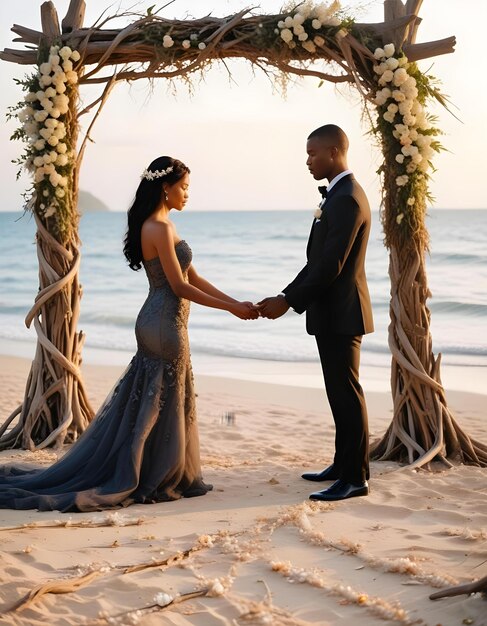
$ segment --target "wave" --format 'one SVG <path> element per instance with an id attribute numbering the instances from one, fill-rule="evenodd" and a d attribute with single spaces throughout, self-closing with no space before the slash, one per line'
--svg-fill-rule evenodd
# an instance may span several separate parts
<path id="1" fill-rule="evenodd" d="M 476 264 L 483 263 L 487 262 L 487 258 L 484 254 L 480 254 L 454 253 L 450 253 L 432 252 L 429 262 L 434 261 L 436 264 L 441 263 L 447 263 L 452 265 L 473 263 Z"/>

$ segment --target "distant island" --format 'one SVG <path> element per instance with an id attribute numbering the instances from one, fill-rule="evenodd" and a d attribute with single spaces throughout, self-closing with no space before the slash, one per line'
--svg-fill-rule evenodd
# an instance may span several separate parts
<path id="1" fill-rule="evenodd" d="M 109 207 L 105 203 L 90 192 L 82 190 L 80 190 L 79 194 L 78 205 L 78 209 L 81 214 L 95 212 L 106 212 L 110 211 Z"/>

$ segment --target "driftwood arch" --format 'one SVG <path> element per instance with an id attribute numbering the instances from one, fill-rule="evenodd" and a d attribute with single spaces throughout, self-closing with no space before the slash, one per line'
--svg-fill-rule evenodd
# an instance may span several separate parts
<path id="1" fill-rule="evenodd" d="M 66 158 L 54 155 L 55 165 L 49 166 L 52 143 L 57 143 L 47 132 L 49 146 L 31 141 L 25 162 L 36 175 L 31 206 L 36 218 L 40 289 L 25 323 L 34 322 L 39 342 L 27 384 L 23 402 L 0 427 L 0 449 L 21 446 L 32 449 L 75 440 L 92 418 L 79 368 L 84 335 L 77 331 L 81 291 L 78 279 L 79 253 L 77 198 L 79 172 L 90 132 L 113 86 L 121 80 L 186 78 L 216 60 L 243 58 L 269 74 L 311 76 L 335 83 L 349 82 L 357 87 L 371 116 L 378 116 L 373 128 L 382 144 L 383 220 L 386 245 L 390 252 L 391 294 L 389 340 L 392 356 L 393 421 L 383 438 L 373 446 L 373 458 L 400 460 L 418 468 L 434 460 L 487 465 L 487 448 L 462 431 L 448 408 L 440 376 L 440 358 L 433 355 L 427 299 L 429 295 L 424 257 L 429 245 L 424 221 L 428 178 L 411 164 L 421 162 L 421 141 L 438 150 L 430 137 L 436 133 L 425 124 L 416 132 L 414 114 L 406 133 L 396 125 L 416 111 L 418 120 L 429 97 L 445 102 L 415 65 L 415 61 L 453 52 L 456 38 L 416 44 L 421 0 L 384 0 L 384 23 L 360 24 L 340 13 L 337 1 L 329 7 L 303 2 L 279 15 L 254 15 L 248 9 L 227 18 L 208 17 L 192 20 L 167 20 L 148 11 L 147 15 L 131 15 L 133 21 L 122 30 L 108 27 L 116 16 L 102 18 L 93 27 L 84 27 L 85 0 L 72 0 L 61 25 L 53 2 L 44 2 L 41 7 L 42 32 L 14 24 L 12 30 L 26 49 L 7 49 L 0 53 L 1 60 L 38 67 L 38 73 L 29 83 L 31 108 L 25 113 L 37 129 L 44 123 L 42 109 L 54 116 L 52 104 L 42 102 L 57 75 L 53 101 L 63 103 L 59 111 L 63 124 L 59 134 L 67 145 Z M 100 96 L 83 109 L 79 109 L 79 85 L 102 85 Z M 406 110 L 389 88 L 409 80 L 412 109 Z M 77 147 L 79 118 L 87 113 L 93 115 L 86 134 Z M 36 166 L 34 154 L 46 158 Z M 46 170 L 38 180 L 36 167 Z M 15 138 L 26 138 L 23 130 Z M 40 86 L 41 95 L 31 92 Z M 60 62 L 65 71 L 57 72 Z"/>

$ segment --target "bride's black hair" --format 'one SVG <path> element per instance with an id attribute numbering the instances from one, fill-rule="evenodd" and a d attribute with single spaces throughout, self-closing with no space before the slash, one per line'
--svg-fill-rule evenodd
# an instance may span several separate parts
<path id="1" fill-rule="evenodd" d="M 141 229 L 144 222 L 156 209 L 160 203 L 163 191 L 163 182 L 170 186 L 179 181 L 186 173 L 190 173 L 189 168 L 179 160 L 166 156 L 161 156 L 151 162 L 147 169 L 149 173 L 173 168 L 165 175 L 151 180 L 143 177 L 138 187 L 133 202 L 128 211 L 128 224 L 124 242 L 123 252 L 128 261 L 130 268 L 136 271 L 140 269 L 142 265 Z"/>

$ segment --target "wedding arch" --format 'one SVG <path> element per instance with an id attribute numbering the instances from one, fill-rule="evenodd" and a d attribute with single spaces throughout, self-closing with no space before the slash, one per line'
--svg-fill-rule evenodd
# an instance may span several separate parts
<path id="1" fill-rule="evenodd" d="M 41 7 L 42 32 L 15 24 L 12 29 L 24 49 L 5 49 L 0 55 L 2 60 L 34 67 L 34 74 L 20 82 L 26 92 L 24 100 L 10 110 L 11 116 L 17 116 L 22 124 L 12 137 L 27 142 L 19 163 L 33 175 L 33 185 L 27 205 L 36 218 L 39 267 L 39 291 L 26 318 L 27 327 L 33 322 L 39 339 L 22 403 L 0 427 L 0 448 L 23 447 L 33 449 L 75 440 L 91 421 L 94 412 L 88 402 L 80 370 L 84 334 L 77 330 L 81 297 L 77 199 L 80 168 L 92 128 L 116 82 L 158 78 L 190 80 L 193 73 L 230 58 L 244 58 L 279 84 L 290 76 L 311 76 L 334 83 L 350 83 L 358 89 L 384 157 L 380 171 L 383 193 L 382 219 L 386 246 L 389 251 L 391 288 L 389 342 L 392 358 L 391 382 L 394 407 L 393 419 L 383 438 L 373 446 L 372 458 L 405 461 L 412 467 L 424 466 L 433 460 L 487 465 L 487 446 L 470 438 L 460 427 L 449 409 L 440 375 L 440 358 L 433 355 L 425 257 L 429 245 L 425 219 L 431 158 L 440 149 L 439 130 L 425 107 L 432 98 L 446 104 L 432 77 L 421 72 L 416 61 L 454 52 L 455 38 L 416 44 L 421 0 L 384 0 L 384 23 L 362 24 L 343 12 L 337 0 L 327 5 L 308 1 L 291 3 L 277 15 L 256 15 L 249 9 L 225 18 L 208 17 L 188 20 L 167 20 L 149 9 L 145 15 L 130 13 L 101 17 L 92 27 L 84 27 L 85 0 L 72 0 L 61 25 L 53 2 L 44 2 Z M 101 85 L 100 95 L 87 106 L 80 107 L 79 88 L 84 85 Z M 88 114 L 92 118 L 78 147 L 79 119 Z M 123 28 L 111 28 L 116 18 L 132 21 Z"/>

